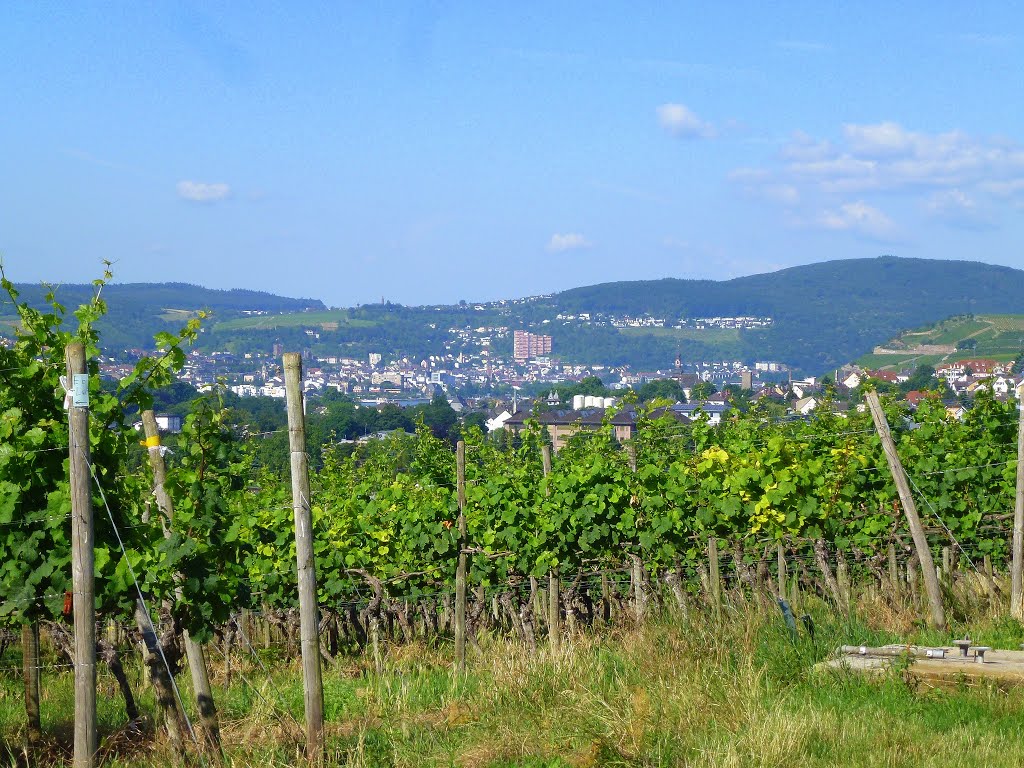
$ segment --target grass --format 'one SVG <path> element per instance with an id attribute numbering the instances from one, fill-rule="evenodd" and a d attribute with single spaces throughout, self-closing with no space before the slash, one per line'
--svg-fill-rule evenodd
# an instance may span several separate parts
<path id="1" fill-rule="evenodd" d="M 914 617 L 880 601 L 865 606 L 862 617 L 840 621 L 817 601 L 810 606 L 817 628 L 813 643 L 805 634 L 793 643 L 773 605 L 739 598 L 717 622 L 693 610 L 689 619 L 669 614 L 641 627 L 624 627 L 576 636 L 555 654 L 543 647 L 533 656 L 520 645 L 500 637 L 484 636 L 469 658 L 467 675 L 452 673 L 449 645 L 390 646 L 379 675 L 368 658 L 352 657 L 324 670 L 327 764 L 361 766 L 887 766 L 1020 766 L 1024 761 L 1024 690 L 964 685 L 945 690 L 924 687 L 900 670 L 875 680 L 841 672 L 817 673 L 813 665 L 841 643 L 884 643 L 900 638 L 949 642 L 920 628 Z M 227 762 L 231 767 L 298 765 L 303 704 L 299 663 L 277 663 L 270 678 L 239 658 L 235 662 L 260 691 L 256 693 L 237 677 L 225 692 L 223 671 L 215 655 L 213 663 Z M 119 741 L 106 757 L 106 766 L 158 766 L 174 762 L 166 744 L 150 732 L 143 738 Z M 51 743 L 67 737 L 71 716 L 71 678 L 68 674 L 45 680 L 44 728 Z M 18 679 L 6 672 L 0 687 L 0 723 L 11 745 L 19 742 L 22 716 Z M 971 623 L 979 641 L 1015 648 L 1022 635 L 1019 623 L 987 621 Z M 100 719 L 107 734 L 119 725 L 121 715 L 112 682 L 101 676 Z M 51 746 L 47 761 L 59 764 L 63 752 Z M 143 708 L 151 712 L 152 701 L 144 697 Z"/>
<path id="2" fill-rule="evenodd" d="M 991 328 L 991 324 L 986 318 L 977 318 L 972 320 L 946 321 L 940 324 L 927 336 L 916 336 L 911 338 L 917 343 L 940 344 L 950 344 L 954 345 L 961 340 Z"/>
<path id="3" fill-rule="evenodd" d="M 858 359 L 858 364 L 869 368 L 888 367 L 893 368 L 924 364 L 934 365 L 940 362 L 974 358 L 983 358 L 1001 360 L 1012 360 L 1024 350 L 1024 315 L 986 315 L 968 319 L 952 318 L 941 322 L 930 328 L 909 332 L 883 346 L 904 346 L 912 348 L 919 345 L 953 345 L 969 337 L 976 341 L 976 348 L 954 352 L 948 355 L 919 355 L 907 354 L 881 355 L 869 354 Z"/>
<path id="4" fill-rule="evenodd" d="M 317 328 L 324 324 L 336 323 L 341 327 L 371 327 L 377 325 L 376 321 L 351 318 L 346 310 L 291 313 L 252 316 L 237 318 L 218 323 L 214 327 L 214 331 L 261 330 L 273 330 L 279 328 Z"/>
<path id="5" fill-rule="evenodd" d="M 175 322 L 184 323 L 197 315 L 197 310 L 178 309 L 168 308 L 163 308 L 160 314 L 158 315 L 159 319 L 170 322 Z"/>
<path id="6" fill-rule="evenodd" d="M 872 370 L 886 368 L 901 369 L 925 364 L 934 366 L 946 357 L 942 355 L 921 355 L 909 354 L 885 355 L 867 354 L 858 359 L 857 363 L 863 367 Z"/>

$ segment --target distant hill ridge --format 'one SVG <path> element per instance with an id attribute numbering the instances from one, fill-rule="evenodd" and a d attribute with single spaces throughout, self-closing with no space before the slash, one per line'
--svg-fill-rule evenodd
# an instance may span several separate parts
<path id="1" fill-rule="evenodd" d="M 151 346 L 154 333 L 161 330 L 178 330 L 190 313 L 203 309 L 212 310 L 218 319 L 228 319 L 251 311 L 272 313 L 309 311 L 326 309 L 322 301 L 316 299 L 283 297 L 267 292 L 243 289 L 211 289 L 187 283 L 111 283 L 103 287 L 102 295 L 108 304 L 108 315 L 99 325 L 105 348 L 110 349 Z M 96 288 L 88 284 L 55 284 L 54 291 L 57 300 L 67 308 L 69 314 L 80 305 L 90 300 Z M 40 284 L 16 284 L 20 299 L 35 307 L 43 307 L 48 289 Z M 0 316 L 10 316 L 13 311 L 6 294 L 0 296 Z"/>
<path id="2" fill-rule="evenodd" d="M 341 346 L 353 355 L 372 350 L 421 356 L 443 352 L 444 328 L 492 322 L 515 328 L 542 327 L 554 336 L 555 355 L 571 361 L 668 369 L 678 352 L 687 361 L 732 359 L 781 361 L 807 372 L 822 373 L 866 354 L 906 329 L 923 327 L 955 315 L 1024 313 L 1024 271 L 977 262 L 885 257 L 828 261 L 722 281 L 674 279 L 613 282 L 575 288 L 536 301 L 510 305 L 487 314 L 452 305 L 445 313 L 432 308 L 368 305 L 348 311 L 350 323 L 322 328 L 314 344 L 296 323 L 294 329 L 226 330 L 205 335 L 207 344 L 271 344 L 274 335 L 336 352 Z M 179 326 L 181 318 L 163 310 L 213 309 L 218 323 L 252 310 L 274 313 L 293 313 L 326 310 L 320 300 L 287 298 L 257 291 L 208 289 L 183 283 L 112 284 L 104 288 L 111 312 L 104 328 L 106 347 L 146 346 L 154 331 Z M 656 330 L 579 327 L 553 321 L 558 313 L 599 312 L 614 315 L 650 315 L 672 321 L 682 317 L 752 315 L 773 317 L 772 327 L 724 334 Z M 91 285 L 63 285 L 57 295 L 71 310 L 90 295 Z M 18 286 L 30 303 L 39 304 L 44 293 L 40 286 Z M 0 304 L 0 316 L 11 310 Z"/>
<path id="3" fill-rule="evenodd" d="M 553 297 L 560 311 L 599 311 L 660 316 L 767 315 L 775 320 L 771 328 L 743 333 L 744 355 L 784 361 L 809 371 L 826 371 L 868 352 L 905 329 L 927 325 L 954 315 L 982 313 L 1024 313 L 1024 271 L 977 262 L 885 257 L 828 261 L 723 281 L 671 279 L 609 283 L 568 290 Z"/>

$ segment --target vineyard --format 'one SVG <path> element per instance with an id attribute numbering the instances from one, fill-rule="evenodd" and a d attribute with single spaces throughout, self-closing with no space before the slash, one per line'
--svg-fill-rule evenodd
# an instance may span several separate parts
<path id="1" fill-rule="evenodd" d="M 606 629 L 721 616 L 732 605 L 783 598 L 794 611 L 822 604 L 851 623 L 859 594 L 901 604 L 940 632 L 976 611 L 1009 616 L 1019 418 L 1016 405 L 981 396 L 962 420 L 951 419 L 940 402 L 926 400 L 911 414 L 902 403 L 885 403 L 885 419 L 918 509 L 927 555 L 916 545 L 879 431 L 868 411 L 836 416 L 823 407 L 811 421 L 772 421 L 753 411 L 713 427 L 702 421 L 687 425 L 641 415 L 635 440 L 620 445 L 609 428 L 579 434 L 554 456 L 539 425 L 497 439 L 472 432 L 456 447 L 420 428 L 415 438 L 392 438 L 348 457 L 325 446 L 322 466 L 309 468 L 308 493 L 258 464 L 252 438 L 228 421 L 215 392 L 197 400 L 181 434 L 163 446 L 151 418 L 147 392 L 171 380 L 203 318 L 157 340 L 161 351 L 111 388 L 99 378 L 95 321 L 105 311 L 100 280 L 95 300 L 77 310 L 78 330 L 65 331 L 63 307 L 44 314 L 19 304 L 21 326 L 14 344 L 0 350 L 0 613 L 5 676 L 24 675 L 25 724 L 4 723 L 6 760 L 16 762 L 46 740 L 40 714 L 40 672 L 55 681 L 81 671 L 72 623 L 84 609 L 72 575 L 76 537 L 73 474 L 76 456 L 68 412 L 77 409 L 65 373 L 65 348 L 82 342 L 88 367 L 88 449 L 81 451 L 93 521 L 95 657 L 116 685 L 125 724 L 155 722 L 182 760 L 210 760 L 224 745 L 209 671 L 215 664 L 229 677 L 234 653 L 238 670 L 272 679 L 264 663 L 310 658 L 297 585 L 304 569 L 316 578 L 313 664 L 330 669 L 364 655 L 378 674 L 397 646 L 428 648 L 459 674 L 498 637 L 532 655 L 555 652 Z M 311 521 L 312 559 L 296 549 L 297 522 L 306 513 Z M 143 668 L 155 713 L 142 711 L 139 684 L 125 670 Z M 255 693 L 277 712 L 273 690 L 247 680 Z M 941 588 L 939 616 L 930 600 L 929 571 Z M 323 735 L 307 725 L 307 749 Z M 129 426 L 140 418 L 147 427 L 141 434 Z"/>

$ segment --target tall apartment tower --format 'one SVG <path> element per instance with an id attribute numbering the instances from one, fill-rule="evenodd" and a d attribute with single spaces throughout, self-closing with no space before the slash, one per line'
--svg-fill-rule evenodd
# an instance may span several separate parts
<path id="1" fill-rule="evenodd" d="M 552 337 L 548 335 L 533 334 L 527 331 L 516 330 L 513 334 L 513 356 L 516 361 L 521 362 L 537 356 L 550 354 L 552 350 Z"/>

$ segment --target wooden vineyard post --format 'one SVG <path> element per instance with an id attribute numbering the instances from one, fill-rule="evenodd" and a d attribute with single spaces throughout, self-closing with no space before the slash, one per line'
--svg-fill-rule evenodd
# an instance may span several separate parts
<path id="1" fill-rule="evenodd" d="M 836 560 L 837 560 L 836 573 L 836 578 L 839 589 L 839 594 L 842 601 L 842 609 L 844 613 L 848 613 L 852 598 L 850 577 L 848 563 L 842 551 L 837 551 Z"/>
<path id="2" fill-rule="evenodd" d="M 72 517 L 72 577 L 75 648 L 74 666 L 75 686 L 74 768 L 92 768 L 97 748 L 96 670 L 94 587 L 94 534 L 89 471 L 89 391 L 84 344 L 73 342 L 66 347 L 67 384 L 72 394 L 69 410 L 69 464 Z"/>
<path id="3" fill-rule="evenodd" d="M 40 669 L 39 646 L 39 624 L 35 621 L 22 625 L 23 677 L 27 726 L 28 745 L 31 750 L 42 737 L 40 714 Z"/>
<path id="4" fill-rule="evenodd" d="M 895 545 L 891 541 L 888 546 L 887 553 L 888 572 L 891 589 L 896 597 L 900 597 L 902 593 Z"/>
<path id="5" fill-rule="evenodd" d="M 777 581 L 778 597 L 783 600 L 786 595 L 787 571 L 787 567 L 784 547 L 782 543 L 778 541 L 777 546 Z"/>
<path id="6" fill-rule="evenodd" d="M 204 736 L 207 746 L 216 751 L 220 750 L 219 720 L 214 700 L 203 646 L 192 638 L 188 630 L 183 630 L 183 641 L 193 686 L 194 694 Z M 161 448 L 158 426 L 153 410 L 147 410 L 142 413 L 142 421 L 149 461 L 153 473 L 154 485 L 153 493 L 158 507 L 168 521 L 164 536 L 170 537 L 174 519 L 173 503 L 166 489 L 166 467 Z M 180 587 L 177 592 L 180 599 L 181 593 Z"/>
<path id="7" fill-rule="evenodd" d="M 466 496 L 465 487 L 465 442 L 460 440 L 457 444 L 456 456 L 457 490 L 459 513 L 458 521 L 459 541 L 459 551 L 456 572 L 454 618 L 455 650 L 457 667 L 460 672 L 465 671 L 466 655 L 466 619 L 467 597 L 467 576 L 468 556 L 466 551 L 467 541 L 467 525 L 465 517 Z"/>
<path id="8" fill-rule="evenodd" d="M 888 462 L 914 542 L 924 580 L 929 603 L 931 624 L 935 629 L 946 629 L 946 624 L 941 594 L 934 563 L 924 530 L 921 524 L 905 473 L 894 444 L 888 423 L 876 392 L 870 391 L 865 394 L 865 399 L 868 405 Z"/>
<path id="9" fill-rule="evenodd" d="M 552 651 L 558 651 L 560 644 L 561 636 L 560 575 L 558 567 L 554 567 L 549 570 L 548 609 L 548 625 L 549 643 Z M 541 448 L 542 466 L 543 475 L 547 477 L 551 472 L 551 451 L 550 446 L 544 444 Z"/>
<path id="10" fill-rule="evenodd" d="M 722 598 L 722 587 L 719 562 L 718 544 L 717 537 L 712 535 L 708 541 L 709 576 L 713 606 L 716 618 L 720 611 Z"/>
<path id="11" fill-rule="evenodd" d="M 630 556 L 631 566 L 631 581 L 633 589 L 634 613 L 635 619 L 638 625 L 644 622 L 646 611 L 646 597 L 644 589 L 644 568 L 641 554 L 634 554 Z M 635 442 L 629 442 L 626 447 L 629 467 L 632 473 L 636 473 L 637 467 L 637 447 Z"/>
<path id="12" fill-rule="evenodd" d="M 986 554 L 983 558 L 983 568 L 986 588 L 989 599 L 990 612 L 994 607 L 997 594 L 994 578 L 991 556 Z"/>
<path id="13" fill-rule="evenodd" d="M 635 617 L 637 624 L 642 624 L 645 616 L 645 602 L 643 588 L 643 562 L 639 555 L 630 555 L 631 567 L 631 579 L 633 587 L 634 609 Z"/>
<path id="14" fill-rule="evenodd" d="M 919 597 L 919 577 L 918 560 L 916 554 L 907 560 L 907 582 L 910 593 L 912 604 L 917 605 Z"/>
<path id="15" fill-rule="evenodd" d="M 1012 545 L 1011 568 L 1011 615 L 1018 620 L 1024 620 L 1024 403 L 1018 403 L 1018 432 L 1015 503 Z"/>
<path id="16" fill-rule="evenodd" d="M 306 746 L 308 755 L 313 759 L 323 753 L 323 695 L 321 670 L 315 561 L 314 556 L 308 468 L 308 460 L 306 452 L 301 357 L 298 353 L 284 353 L 283 360 L 285 378 L 293 503 L 295 527 L 298 585 L 300 610 L 300 635 L 304 685 L 304 699 L 306 722 Z"/>

